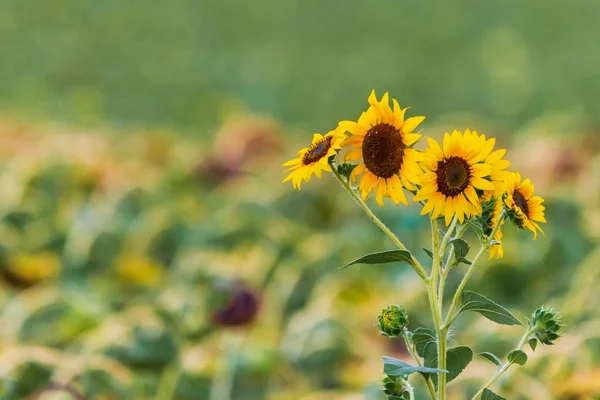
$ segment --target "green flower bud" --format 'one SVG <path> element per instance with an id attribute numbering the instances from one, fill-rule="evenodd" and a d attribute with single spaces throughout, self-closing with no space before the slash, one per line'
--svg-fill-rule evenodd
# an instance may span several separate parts
<path id="1" fill-rule="evenodd" d="M 532 319 L 529 321 L 529 325 L 532 335 L 543 344 L 550 345 L 563 334 L 561 329 L 564 325 L 561 324 L 560 316 L 555 312 L 549 309 L 546 309 L 542 306 L 535 311 L 532 315 Z"/>
<path id="2" fill-rule="evenodd" d="M 408 316 L 402 306 L 388 306 L 387 308 L 383 309 L 381 313 L 378 317 L 379 322 L 377 326 L 381 333 L 381 334 L 395 339 L 401 335 L 403 330 L 409 322 Z"/>
<path id="3" fill-rule="evenodd" d="M 412 400 L 412 388 L 407 381 L 400 376 L 386 376 L 383 380 L 384 387 L 382 390 L 387 396 L 387 400 Z"/>

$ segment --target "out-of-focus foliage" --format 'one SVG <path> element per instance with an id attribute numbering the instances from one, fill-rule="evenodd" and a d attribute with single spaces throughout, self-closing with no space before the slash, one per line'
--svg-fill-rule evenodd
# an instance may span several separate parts
<path id="1" fill-rule="evenodd" d="M 233 399 L 279 399 L 358 398 L 380 399 L 381 354 L 409 360 L 400 340 L 383 340 L 374 325 L 383 306 L 399 301 L 411 311 L 413 326 L 428 326 L 426 297 L 413 273 L 404 264 L 360 265 L 338 269 L 360 254 L 393 247 L 328 177 L 309 183 L 301 195 L 280 183 L 281 128 L 275 123 L 253 117 L 240 117 L 222 126 L 212 147 L 199 146 L 194 138 L 154 132 L 126 135 L 64 132 L 60 129 L 4 123 L 0 129 L 1 204 L 0 369 L 2 399 L 17 399 L 48 392 L 64 392 L 66 396 L 105 399 L 151 398 L 206 399 L 232 376 Z M 548 152 L 543 173 L 563 176 L 562 186 L 545 187 L 543 178 L 537 190 L 547 196 L 548 228 L 532 247 L 529 236 L 506 229 L 506 256 L 479 269 L 472 287 L 506 305 L 523 321 L 540 303 L 563 311 L 566 335 L 553 346 L 540 347 L 508 387 L 501 381 L 501 393 L 513 398 L 586 398 L 599 391 L 598 306 L 600 231 L 589 219 L 600 211 L 599 187 L 588 182 L 597 178 L 598 150 L 569 143 L 574 152 L 587 152 L 577 168 L 566 169 Z M 397 208 L 378 209 L 384 220 L 414 249 L 428 236 L 428 220 L 419 216 L 417 207 Z M 464 315 L 456 323 L 470 325 L 481 347 L 502 355 L 522 332 L 509 326 L 498 328 L 476 314 Z M 493 366 L 482 358 L 473 362 L 449 388 L 457 399 L 476 390 L 481 379 L 492 373 Z M 534 162 L 527 172 L 536 181 Z M 514 143 L 526 146 L 519 136 Z M 549 146 L 556 139 L 544 137 Z"/>
<path id="2" fill-rule="evenodd" d="M 542 304 L 562 311 L 565 335 L 552 346 L 539 346 L 520 371 L 497 383 L 496 392 L 510 399 L 596 399 L 600 392 L 600 113 L 598 1 L 510 0 L 500 2 L 364 1 L 187 0 L 131 2 L 116 0 L 4 0 L 0 4 L 0 112 L 26 122 L 0 121 L 0 399 L 13 400 L 58 394 L 77 399 L 208 399 L 232 383 L 232 399 L 257 400 L 381 399 L 381 355 L 410 360 L 400 341 L 378 336 L 377 315 L 388 304 L 402 304 L 410 313 L 410 326 L 427 326 L 427 298 L 407 265 L 361 265 L 337 269 L 363 254 L 394 248 L 329 177 L 311 180 L 300 195 L 281 182 L 281 165 L 316 132 L 327 132 L 334 121 L 356 118 L 370 90 L 387 91 L 428 118 L 421 127 L 437 139 L 447 130 L 471 128 L 493 136 L 511 152 L 512 168 L 536 183 L 536 193 L 546 198 L 548 226 L 533 246 L 528 235 L 504 229 L 505 257 L 478 268 L 469 287 L 508 307 L 522 321 Z M 428 223 L 416 207 L 374 209 L 414 252 L 429 245 Z M 499 328 L 473 312 L 456 321 L 472 327 L 469 340 L 498 355 L 509 351 L 520 333 L 510 326 Z M 494 364 L 477 357 L 449 387 L 453 399 L 464 399 L 493 373 Z M 230 117 L 245 109 L 274 117 L 281 124 L 259 117 Z M 47 120 L 69 122 L 68 127 L 46 124 Z M 94 127 L 97 132 L 82 131 L 76 126 Z"/>
<path id="3" fill-rule="evenodd" d="M 253 112 L 273 114 L 283 121 L 310 130 L 325 130 L 331 123 L 359 113 L 363 106 L 353 100 L 364 97 L 374 88 L 395 93 L 402 106 L 407 102 L 423 115 L 434 116 L 457 112 L 488 116 L 498 132 L 511 130 L 548 111 L 570 110 L 584 120 L 599 124 L 600 90 L 597 83 L 600 54 L 594 38 L 600 37 L 600 26 L 596 23 L 600 5 L 597 0 L 505 0 L 497 2 L 376 0 L 368 1 L 328 0 L 277 1 L 273 0 L 186 0 L 127 2 L 120 0 L 39 0 L 34 3 L 21 0 L 0 1 L 0 53 L 4 55 L 0 68 L 1 89 L 0 109 L 26 114 L 28 118 L 49 118 L 95 124 L 104 122 L 211 129 L 225 112 L 247 103 Z"/>

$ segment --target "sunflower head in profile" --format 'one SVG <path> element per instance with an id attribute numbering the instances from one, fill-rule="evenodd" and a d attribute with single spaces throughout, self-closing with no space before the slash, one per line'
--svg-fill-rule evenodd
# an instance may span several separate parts
<path id="1" fill-rule="evenodd" d="M 480 136 L 474 135 L 467 129 L 464 134 L 455 130 L 451 135 L 446 133 L 441 147 L 435 140 L 428 138 L 429 147 L 420 162 L 424 172 L 420 178 L 421 182 L 421 187 L 414 198 L 415 201 L 426 201 L 421 214 L 431 213 L 433 219 L 443 214 L 447 226 L 455 215 L 462 224 L 464 219 L 480 213 L 481 209 L 480 199 L 477 191 L 494 191 L 495 188 L 491 180 L 492 167 L 484 161 L 489 156 L 494 145 L 494 141 L 481 140 Z"/>
<path id="2" fill-rule="evenodd" d="M 309 181 L 313 174 L 320 178 L 323 171 L 332 172 L 328 160 L 331 156 L 335 156 L 341 148 L 341 144 L 346 138 L 344 131 L 338 128 L 323 135 L 315 132 L 310 147 L 303 148 L 297 152 L 297 157 L 283 164 L 289 168 L 283 172 L 289 173 L 282 183 L 291 180 L 294 188 L 300 190 L 302 180 Z"/>
<path id="3" fill-rule="evenodd" d="M 384 206 L 383 197 L 390 197 L 397 206 L 401 202 L 408 205 L 403 188 L 413 191 L 417 190 L 414 184 L 419 182 L 418 177 L 420 170 L 418 163 L 420 153 L 412 147 L 422 135 L 413 132 L 424 119 L 422 116 L 405 119 L 404 115 L 407 108 L 402 109 L 396 100 L 392 98 L 393 110 L 389 103 L 389 96 L 386 92 L 379 102 L 373 90 L 368 100 L 370 106 L 360 117 L 357 121 L 341 121 L 339 126 L 353 135 L 343 144 L 355 147 L 345 155 L 345 161 L 362 160 L 352 172 L 351 179 L 356 182 L 360 175 L 359 189 L 364 200 L 372 191 L 376 189 L 376 200 L 379 205 Z"/>
<path id="4" fill-rule="evenodd" d="M 544 212 L 545 208 L 542 204 L 544 200 L 538 196 L 533 196 L 534 186 L 528 178 L 522 182 L 520 173 L 509 173 L 506 178 L 505 194 L 504 202 L 509 211 L 508 215 L 515 225 L 522 229 L 527 229 L 533 232 L 535 240 L 538 231 L 544 234 L 538 223 L 546 223 Z"/>
<path id="5" fill-rule="evenodd" d="M 490 251 L 490 259 L 495 258 L 502 258 L 504 254 L 502 242 L 503 234 L 501 228 L 505 221 L 502 221 L 493 238 L 492 238 L 496 243 L 492 244 Z M 492 216 L 491 217 L 489 226 L 490 230 L 493 230 L 498 222 L 500 216 L 503 208 L 502 203 L 498 198 L 494 197 L 492 200 L 493 206 Z"/>

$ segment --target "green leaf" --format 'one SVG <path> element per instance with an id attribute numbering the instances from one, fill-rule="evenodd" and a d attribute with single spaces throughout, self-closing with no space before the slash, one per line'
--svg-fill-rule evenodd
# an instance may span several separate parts
<path id="1" fill-rule="evenodd" d="M 510 352 L 507 357 L 508 362 L 518 364 L 522 366 L 526 363 L 528 358 L 526 354 L 521 350 L 515 350 L 511 352 Z"/>
<path id="2" fill-rule="evenodd" d="M 537 346 L 537 339 L 535 338 L 533 338 L 529 340 L 528 343 L 532 350 L 535 351 L 535 350 Z"/>
<path id="3" fill-rule="evenodd" d="M 486 237 L 485 236 L 485 234 L 480 224 L 475 221 L 469 220 L 467 221 L 469 224 L 471 226 L 478 236 L 480 238 Z"/>
<path id="4" fill-rule="evenodd" d="M 435 348 L 436 342 L 436 336 L 434 331 L 430 329 L 426 328 L 417 328 L 412 335 L 412 341 L 415 346 L 418 355 L 425 358 L 425 351 L 427 346 L 431 343 L 433 343 Z"/>
<path id="5" fill-rule="evenodd" d="M 407 375 L 411 374 L 415 372 L 430 373 L 447 373 L 448 371 L 435 368 L 421 367 L 417 366 L 413 366 L 407 363 L 392 357 L 383 356 L 384 368 L 384 374 L 391 376 Z"/>
<path id="6" fill-rule="evenodd" d="M 466 367 L 471 361 L 473 357 L 473 352 L 468 346 L 460 346 L 451 348 L 447 349 L 446 362 L 446 367 L 448 371 L 446 381 L 449 382 L 456 378 Z M 437 349 L 434 347 L 428 346 L 426 350 L 426 355 L 425 366 L 437 366 Z M 431 377 L 437 387 L 437 378 L 435 375 Z M 431 358 L 431 353 L 435 352 L 435 356 Z"/>
<path id="7" fill-rule="evenodd" d="M 430 249 L 424 248 L 423 247 L 423 251 L 432 259 L 433 259 L 433 255 L 432 251 L 428 250 Z"/>
<path id="8" fill-rule="evenodd" d="M 485 317 L 499 324 L 508 325 L 523 325 L 515 316 L 503 307 L 482 295 L 471 291 L 462 291 L 459 313 L 467 311 L 474 311 L 479 313 Z"/>
<path id="9" fill-rule="evenodd" d="M 471 261 L 465 258 L 458 258 L 457 261 L 460 262 L 465 263 L 463 264 L 471 265 L 472 263 Z"/>
<path id="10" fill-rule="evenodd" d="M 486 388 L 487 389 L 484 389 L 482 393 L 481 400 L 505 400 L 507 399 L 496 394 L 490 390 Z"/>
<path id="11" fill-rule="evenodd" d="M 403 250 L 389 250 L 381 252 L 368 254 L 357 259 L 343 266 L 343 269 L 351 265 L 358 264 L 383 264 L 395 262 L 399 262 L 403 261 L 412 264 L 412 256 L 410 252 Z"/>
<path id="12" fill-rule="evenodd" d="M 499 358 L 493 354 L 488 352 L 481 352 L 483 353 L 479 353 L 479 355 L 487 359 L 498 366 L 501 366 L 502 364 Z"/>
<path id="13" fill-rule="evenodd" d="M 457 347 L 451 348 L 447 350 L 447 360 L 446 367 L 449 371 L 447 375 L 447 382 L 449 382 L 456 378 L 466 367 L 471 361 L 473 357 L 473 351 L 469 347 L 465 346 L 461 346 Z"/>
<path id="14" fill-rule="evenodd" d="M 468 253 L 470 249 L 470 247 L 466 241 L 460 238 L 458 238 L 450 241 L 449 243 L 453 245 L 455 257 L 458 259 L 465 258 Z"/>

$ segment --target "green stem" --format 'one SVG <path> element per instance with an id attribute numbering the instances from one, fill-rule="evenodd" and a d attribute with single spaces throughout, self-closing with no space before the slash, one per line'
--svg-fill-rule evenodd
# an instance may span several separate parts
<path id="1" fill-rule="evenodd" d="M 403 337 L 405 341 L 407 348 L 409 352 L 412 356 L 419 367 L 423 367 L 423 364 L 416 352 L 416 349 L 411 339 L 408 337 L 406 327 L 403 331 Z M 431 400 L 436 400 L 435 388 L 432 381 L 428 376 L 426 379 L 425 375 L 422 375 L 427 385 L 427 386 Z"/>
<path id="2" fill-rule="evenodd" d="M 471 400 L 475 400 L 479 398 L 482 394 L 484 390 L 488 388 L 494 383 L 495 383 L 498 378 L 506 372 L 513 363 L 506 362 L 492 377 L 472 398 Z M 528 329 L 523 336 L 517 346 L 517 350 L 519 350 L 526 344 L 530 334 L 532 332 Z"/>
<path id="3" fill-rule="evenodd" d="M 482 244 L 480 250 L 472 261 L 472 263 L 467 271 L 460 284 L 453 298 L 450 309 L 447 316 L 446 321 L 444 324 L 444 328 L 449 328 L 456 316 L 453 315 L 457 306 L 460 301 L 460 297 L 465 287 L 474 271 L 481 256 L 489 249 L 491 245 L 490 243 L 500 226 L 502 221 L 506 218 L 507 215 L 505 210 L 503 210 L 495 226 L 490 235 L 482 240 Z"/>
<path id="4" fill-rule="evenodd" d="M 433 319 L 437 337 L 438 363 L 437 368 L 446 370 L 446 345 L 447 337 L 446 332 L 442 326 L 442 304 L 441 299 L 437 298 L 438 286 L 438 279 L 440 275 L 441 260 L 439 243 L 438 226 L 436 219 L 432 219 L 431 224 L 433 252 L 433 262 L 431 275 L 429 279 L 427 288 L 430 307 Z M 445 388 L 446 389 L 446 373 L 438 373 L 438 400 L 446 400 Z"/>
<path id="5" fill-rule="evenodd" d="M 390 238 L 399 249 L 406 251 L 408 251 L 406 247 L 388 227 L 375 215 L 358 194 L 350 185 L 348 181 L 344 180 L 338 172 L 336 166 L 330 162 L 331 169 L 338 180 L 342 185 L 355 200 L 363 210 L 378 227 Z M 425 281 L 427 281 L 427 274 L 416 258 L 411 255 L 411 265 L 417 274 Z"/>

